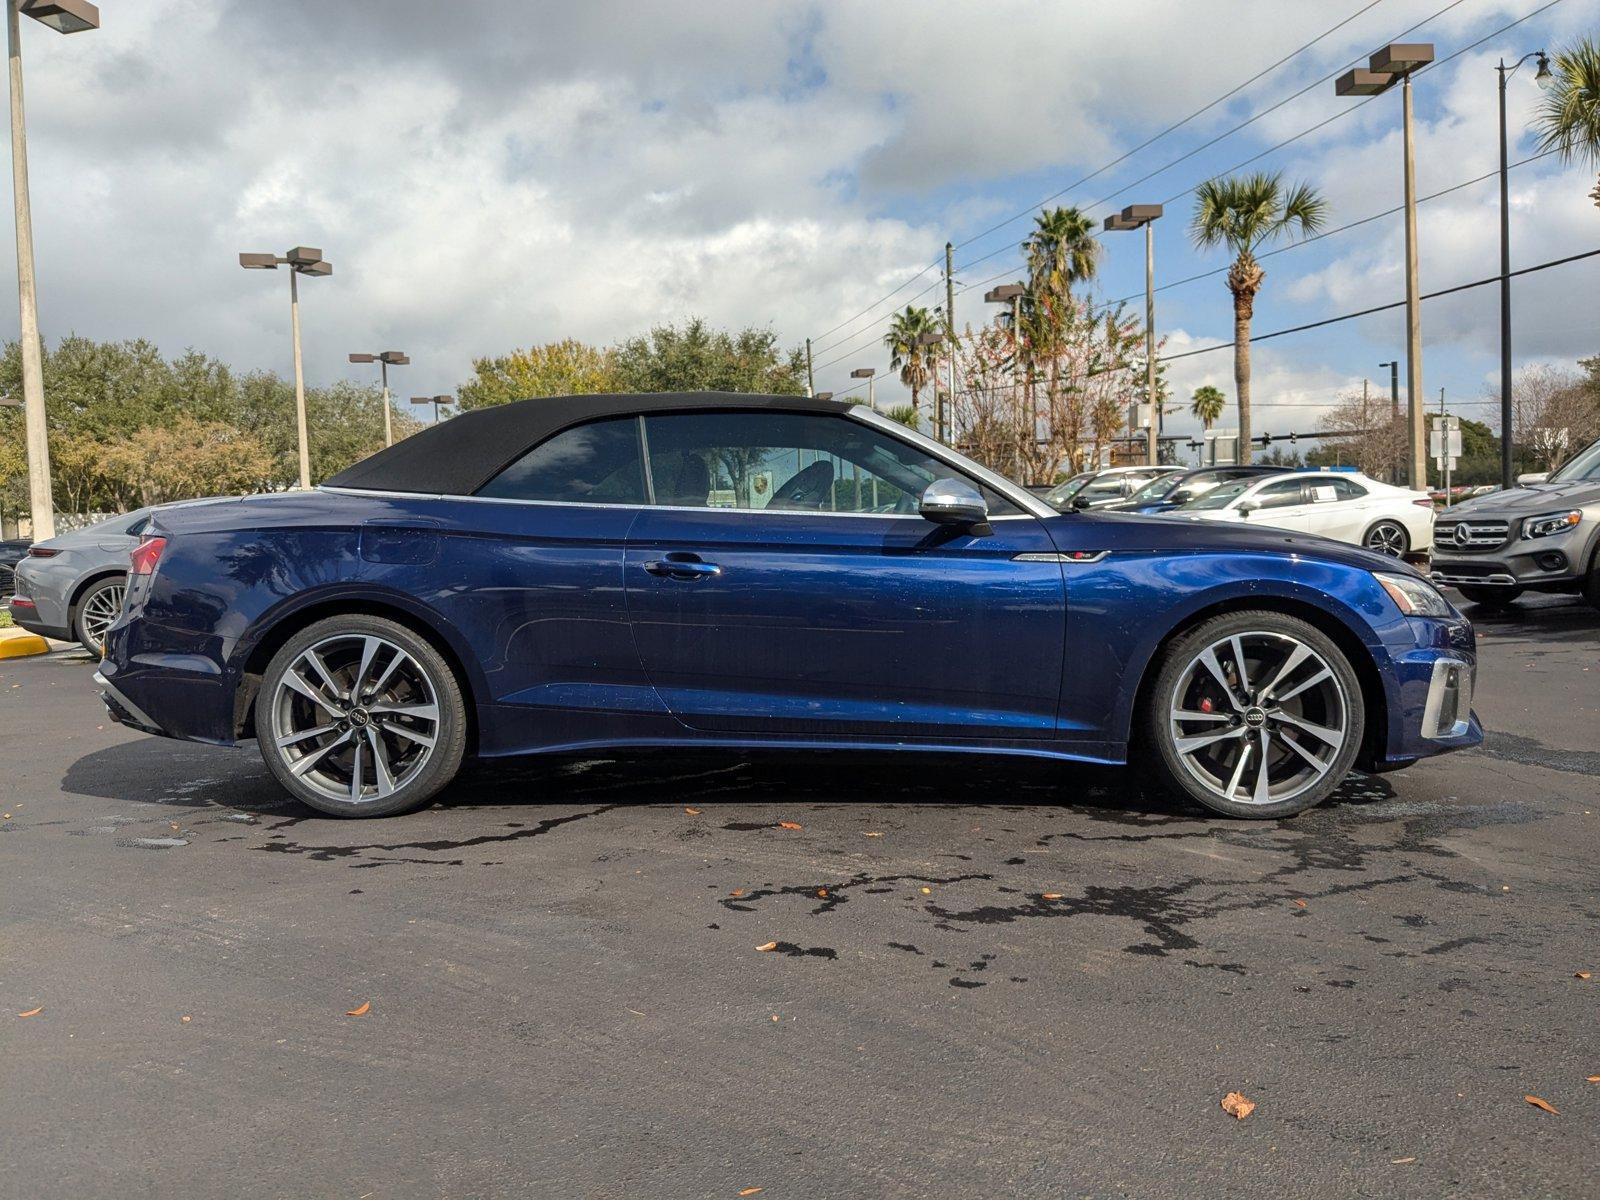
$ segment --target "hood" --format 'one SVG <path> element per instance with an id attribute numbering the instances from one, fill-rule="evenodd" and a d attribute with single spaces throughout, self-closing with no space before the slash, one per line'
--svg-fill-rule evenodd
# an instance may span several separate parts
<path id="1" fill-rule="evenodd" d="M 1239 521 L 1219 521 L 1170 515 L 1153 516 L 1092 510 L 1045 520 L 1055 541 L 1063 550 L 1106 547 L 1119 552 L 1204 553 L 1269 553 L 1302 557 L 1368 571 L 1422 574 L 1401 560 L 1370 552 L 1351 544 L 1318 536 Z"/>
<path id="2" fill-rule="evenodd" d="M 1570 507 L 1575 508 L 1600 503 L 1600 480 L 1574 480 L 1521 486 L 1508 490 L 1494 492 L 1453 505 L 1439 514 L 1441 521 L 1457 516 L 1525 516 Z"/>

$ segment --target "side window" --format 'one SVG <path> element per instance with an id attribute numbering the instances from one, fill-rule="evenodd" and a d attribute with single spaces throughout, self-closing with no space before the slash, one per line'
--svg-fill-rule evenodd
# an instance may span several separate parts
<path id="1" fill-rule="evenodd" d="M 1303 485 L 1299 479 L 1276 482 L 1263 487 L 1254 498 L 1261 509 L 1279 508 L 1297 505 L 1303 502 Z"/>
<path id="2" fill-rule="evenodd" d="M 1350 480 L 1341 478 L 1336 478 L 1331 481 L 1337 494 L 1337 498 L 1341 500 L 1349 500 L 1360 499 L 1368 494 L 1366 489 Z"/>
<path id="3" fill-rule="evenodd" d="M 605 419 L 569 428 L 531 449 L 480 488 L 476 495 L 493 498 L 593 504 L 641 505 L 647 502 L 637 417 Z"/>
<path id="4" fill-rule="evenodd" d="M 644 417 L 644 427 L 656 504 L 754 510 L 916 514 L 922 490 L 937 478 L 967 478 L 957 470 L 915 448 L 846 417 L 784 412 L 722 411 Z M 980 485 L 993 516 L 1013 515 L 1021 511 L 1002 496 Z"/>

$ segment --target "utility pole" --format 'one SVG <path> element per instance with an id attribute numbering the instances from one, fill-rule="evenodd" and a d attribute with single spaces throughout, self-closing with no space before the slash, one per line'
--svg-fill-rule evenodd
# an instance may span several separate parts
<path id="1" fill-rule="evenodd" d="M 942 443 L 948 444 L 949 408 L 953 408 L 955 396 L 955 358 L 957 342 L 955 328 L 953 273 L 953 244 L 947 240 L 945 249 L 946 321 L 949 344 L 948 385 L 946 401 L 937 402 L 938 388 L 935 384 L 936 402 L 936 438 Z"/>
<path id="2" fill-rule="evenodd" d="M 1148 456 L 1150 465 L 1157 465 L 1159 461 L 1160 406 L 1156 384 L 1154 293 L 1153 219 L 1144 222 L 1146 251 L 1146 396 L 1150 409 L 1148 432 Z"/>
<path id="3" fill-rule="evenodd" d="M 1535 80 L 1542 85 L 1552 81 L 1546 51 L 1538 50 L 1525 55 L 1508 68 L 1502 58 L 1496 69 L 1498 75 L 1499 149 L 1500 249 L 1501 385 L 1501 483 L 1504 490 L 1513 487 L 1513 404 L 1510 250 L 1508 176 L 1507 85 L 1510 75 L 1531 57 L 1537 57 L 1538 67 Z"/>
<path id="4" fill-rule="evenodd" d="M 1422 391 L 1422 354 L 1420 324 L 1420 289 L 1418 259 L 1412 84 L 1409 71 L 1402 82 L 1406 280 L 1407 376 L 1409 403 L 1409 441 L 1410 473 L 1413 487 L 1423 491 L 1426 486 L 1426 451 Z"/>
<path id="5" fill-rule="evenodd" d="M 1368 412 L 1370 385 L 1370 380 L 1364 377 L 1363 381 L 1362 404 L 1362 414 L 1361 425 L 1363 438 L 1370 438 L 1371 430 Z M 1364 462 L 1360 465 L 1365 466 Z"/>
<path id="6" fill-rule="evenodd" d="M 807 384 L 807 396 L 815 396 L 812 348 L 812 340 L 808 337 L 805 341 L 805 349 Z"/>

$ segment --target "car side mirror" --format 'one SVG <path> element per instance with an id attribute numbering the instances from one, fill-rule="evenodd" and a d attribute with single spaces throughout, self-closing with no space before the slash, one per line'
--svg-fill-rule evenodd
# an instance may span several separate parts
<path id="1" fill-rule="evenodd" d="M 1517 484 L 1524 486 L 1534 484 L 1543 483 L 1548 480 L 1548 472 L 1538 472 L 1536 473 L 1527 473 L 1519 474 L 1516 479 Z"/>
<path id="2" fill-rule="evenodd" d="M 988 509 L 984 498 L 974 485 L 964 479 L 946 478 L 930 483 L 921 496 L 919 510 L 924 518 L 935 523 L 958 526 L 971 526 L 985 523 L 988 519 Z"/>
<path id="3" fill-rule="evenodd" d="M 1247 517 L 1253 512 L 1257 510 L 1260 506 L 1258 502 L 1251 500 L 1247 500 L 1239 503 L 1236 509 L 1241 516 Z"/>

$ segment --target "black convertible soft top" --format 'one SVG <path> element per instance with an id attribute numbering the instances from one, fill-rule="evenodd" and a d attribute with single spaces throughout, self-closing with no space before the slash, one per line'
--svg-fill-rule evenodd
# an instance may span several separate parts
<path id="1" fill-rule="evenodd" d="M 610 394 L 537 398 L 465 412 L 398 442 L 324 481 L 327 486 L 390 491 L 471 495 L 530 448 L 569 426 L 600 418 L 673 411 L 732 409 L 841 413 L 852 407 L 847 401 L 794 396 L 757 395 L 721 392 Z"/>

